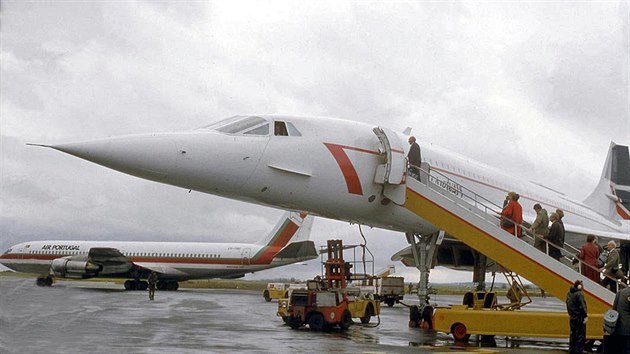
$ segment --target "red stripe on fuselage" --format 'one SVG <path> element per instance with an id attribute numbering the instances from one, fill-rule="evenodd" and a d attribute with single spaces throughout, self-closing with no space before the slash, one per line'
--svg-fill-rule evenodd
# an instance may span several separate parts
<path id="1" fill-rule="evenodd" d="M 616 203 L 616 210 L 619 215 L 620 215 L 622 219 L 626 220 L 630 220 L 630 215 L 620 203 Z"/>
<path id="2" fill-rule="evenodd" d="M 346 149 L 361 152 L 378 155 L 378 152 L 370 150 L 335 144 L 329 143 L 324 143 L 334 157 L 340 168 L 344 177 L 347 186 L 348 192 L 352 194 L 363 195 L 362 187 L 356 170 L 353 165 L 348 156 L 344 150 Z"/>

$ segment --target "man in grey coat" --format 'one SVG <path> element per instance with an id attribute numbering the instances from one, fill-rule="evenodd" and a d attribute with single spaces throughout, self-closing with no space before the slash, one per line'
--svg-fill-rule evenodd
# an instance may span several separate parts
<path id="1" fill-rule="evenodd" d="M 535 221 L 531 225 L 531 230 L 535 236 L 534 243 L 534 247 L 538 249 L 543 252 L 546 252 L 546 242 L 542 239 L 548 235 L 549 231 L 549 217 L 547 211 L 540 204 L 536 203 L 533 208 L 537 214 Z"/>
<path id="2" fill-rule="evenodd" d="M 610 240 L 607 245 L 608 257 L 604 266 L 601 271 L 604 275 L 601 285 L 605 287 L 609 285 L 612 292 L 617 292 L 617 284 L 616 279 L 619 279 L 623 277 L 623 274 L 619 267 L 620 259 L 619 253 L 616 247 L 615 241 Z"/>

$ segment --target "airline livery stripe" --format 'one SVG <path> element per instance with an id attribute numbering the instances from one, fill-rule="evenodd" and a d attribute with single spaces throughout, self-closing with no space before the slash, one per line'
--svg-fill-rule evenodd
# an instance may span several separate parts
<path id="1" fill-rule="evenodd" d="M 527 262 L 535 264 L 546 271 L 546 279 L 541 280 L 542 285 L 546 288 L 551 289 L 557 289 L 561 286 L 567 288 L 572 285 L 572 281 L 567 280 L 528 256 L 501 241 L 496 239 L 484 231 L 453 213 L 430 200 L 411 189 L 407 187 L 408 194 L 405 207 L 420 216 L 418 210 L 422 209 L 422 217 L 428 221 L 443 229 L 452 235 L 457 234 L 461 236 L 457 239 L 464 240 L 467 244 L 483 253 L 488 249 L 492 248 L 496 250 L 493 244 L 500 243 L 509 251 L 509 254 L 500 254 L 494 257 L 496 262 L 501 263 L 502 260 L 511 259 L 512 268 L 527 277 L 526 273 L 536 271 L 535 268 L 531 268 Z M 589 310 L 602 313 L 610 308 L 611 304 L 586 289 L 585 290 L 585 296 L 589 304 Z M 553 294 L 560 297 L 565 294 Z M 438 224 L 444 224 L 447 227 L 442 227 Z M 421 204 L 428 204 L 432 205 L 430 207 Z M 520 268 L 526 271 L 521 271 L 515 268 Z"/>
<path id="2" fill-rule="evenodd" d="M 362 188 L 357 172 L 349 158 L 344 149 L 349 149 L 362 152 L 373 153 L 372 151 L 334 144 L 324 143 L 324 144 L 329 150 L 338 164 L 341 170 L 347 185 L 348 192 L 352 194 L 363 195 Z"/>
<path id="3" fill-rule="evenodd" d="M 276 235 L 275 234 L 273 241 L 269 245 L 262 248 L 252 259 L 256 264 L 270 264 L 273 258 L 281 249 L 285 247 L 298 230 L 299 226 L 292 221 L 287 219 Z"/>
<path id="4" fill-rule="evenodd" d="M 616 203 L 616 209 L 618 214 L 620 215 L 622 219 L 626 220 L 630 220 L 630 215 L 620 203 Z"/>

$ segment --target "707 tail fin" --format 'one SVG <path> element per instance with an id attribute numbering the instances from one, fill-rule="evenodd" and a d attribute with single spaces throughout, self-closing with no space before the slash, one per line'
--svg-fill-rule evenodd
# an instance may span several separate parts
<path id="1" fill-rule="evenodd" d="M 312 215 L 308 218 L 306 214 L 302 214 L 295 212 L 285 212 L 269 234 L 265 237 L 266 238 L 256 243 L 262 245 L 282 247 L 291 242 L 307 240 L 309 239 L 313 219 Z"/>
<path id="2" fill-rule="evenodd" d="M 607 158 L 598 184 L 594 191 L 584 200 L 584 204 L 589 205 L 600 213 L 607 216 L 612 219 L 630 220 L 630 156 L 628 146 L 616 145 L 613 141 L 611 143 Z"/>

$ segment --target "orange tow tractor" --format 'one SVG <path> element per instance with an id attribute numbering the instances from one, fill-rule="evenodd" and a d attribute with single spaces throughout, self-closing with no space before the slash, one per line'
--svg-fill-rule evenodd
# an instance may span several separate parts
<path id="1" fill-rule="evenodd" d="M 297 329 L 306 324 L 313 330 L 318 331 L 330 329 L 335 326 L 339 326 L 344 331 L 353 323 L 347 296 L 340 290 L 346 288 L 346 280 L 348 263 L 344 262 L 342 254 L 343 248 L 340 240 L 328 240 L 328 247 L 329 256 L 325 264 L 326 270 L 326 279 L 307 281 L 307 290 L 294 290 L 289 299 L 289 304 L 286 318 L 286 322 L 292 329 Z"/>

